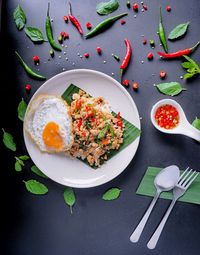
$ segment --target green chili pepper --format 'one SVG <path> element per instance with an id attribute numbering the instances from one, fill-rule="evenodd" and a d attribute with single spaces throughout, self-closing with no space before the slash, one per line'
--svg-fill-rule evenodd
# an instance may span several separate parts
<path id="1" fill-rule="evenodd" d="M 160 14 L 159 29 L 159 37 L 165 51 L 166 52 L 168 52 L 167 41 L 166 42 L 165 32 L 162 21 L 162 17 L 161 8 L 160 6 Z"/>
<path id="2" fill-rule="evenodd" d="M 112 54 L 113 58 L 117 61 L 119 62 L 120 60 L 119 56 L 118 56 L 114 54 Z"/>
<path id="3" fill-rule="evenodd" d="M 49 14 L 50 4 L 51 3 L 48 3 L 48 7 L 46 21 L 45 27 L 46 29 L 46 34 L 49 42 L 53 49 L 57 50 L 58 51 L 62 51 L 61 47 L 56 43 L 53 37 L 51 22 Z"/>
<path id="4" fill-rule="evenodd" d="M 46 80 L 46 79 L 45 77 L 40 75 L 36 73 L 24 62 L 22 58 L 16 50 L 15 53 L 17 56 L 20 62 L 27 74 L 33 78 L 40 80 Z"/>
<path id="5" fill-rule="evenodd" d="M 86 39 L 89 38 L 90 38 L 104 31 L 110 27 L 114 22 L 124 16 L 128 15 L 128 13 L 124 13 L 120 14 L 116 16 L 109 18 L 105 20 L 100 23 L 86 35 Z"/>

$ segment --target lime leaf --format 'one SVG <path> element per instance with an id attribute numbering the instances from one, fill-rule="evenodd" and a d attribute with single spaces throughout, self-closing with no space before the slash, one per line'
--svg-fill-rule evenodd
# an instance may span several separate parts
<path id="1" fill-rule="evenodd" d="M 18 112 L 18 118 L 22 121 L 24 121 L 24 118 L 27 107 L 27 105 L 23 99 L 22 99 L 18 106 L 17 110 Z"/>
<path id="2" fill-rule="evenodd" d="M 25 184 L 26 189 L 31 193 L 33 194 L 40 195 L 46 194 L 48 192 L 48 188 L 43 184 L 35 180 L 31 179 L 32 180 L 24 181 L 23 181 Z"/>
<path id="3" fill-rule="evenodd" d="M 70 187 L 66 187 L 63 194 L 65 203 L 70 207 L 71 214 L 72 212 L 73 214 L 72 208 L 76 201 L 75 193 L 74 192 L 72 188 Z"/>
<path id="4" fill-rule="evenodd" d="M 15 164 L 15 170 L 18 172 L 22 171 L 22 166 L 19 161 L 16 161 Z"/>
<path id="5" fill-rule="evenodd" d="M 180 24 L 173 29 L 170 33 L 168 37 L 169 38 L 167 39 L 174 40 L 182 36 L 186 33 L 189 23 L 189 22 L 181 24 Z"/>
<path id="6" fill-rule="evenodd" d="M 30 157 L 26 155 L 23 155 L 19 157 L 18 158 L 25 161 L 29 159 Z"/>
<path id="7" fill-rule="evenodd" d="M 183 86 L 179 85 L 181 84 L 177 82 L 171 82 L 169 83 L 161 83 L 156 85 L 157 89 L 162 93 L 166 95 L 172 96 L 179 95 L 177 94 L 181 93 L 182 90 L 187 90 L 181 87 Z"/>
<path id="8" fill-rule="evenodd" d="M 3 128 L 2 131 L 3 129 L 3 142 L 5 146 L 9 149 L 13 151 L 16 151 L 16 145 L 13 139 L 13 136 L 9 133 L 5 132 Z"/>
<path id="9" fill-rule="evenodd" d="M 103 194 L 102 198 L 103 200 L 107 200 L 108 201 L 117 199 L 120 195 L 121 191 L 119 188 L 112 188 L 108 190 Z"/>
<path id="10" fill-rule="evenodd" d="M 26 21 L 26 16 L 21 6 L 19 4 L 14 11 L 13 13 L 13 17 L 17 28 L 18 30 L 22 30 L 24 28 Z"/>
<path id="11" fill-rule="evenodd" d="M 34 164 L 31 168 L 31 171 L 35 173 L 36 174 L 41 177 L 48 178 L 42 171 L 41 173 L 41 170 L 36 166 Z"/>
<path id="12" fill-rule="evenodd" d="M 43 35 L 41 31 L 37 28 L 33 27 L 26 27 L 25 30 L 26 35 L 34 42 L 39 42 L 41 43 L 45 41 L 43 40 L 45 40 Z"/>
<path id="13" fill-rule="evenodd" d="M 188 79 L 193 77 L 196 73 L 188 73 L 184 74 L 184 79 Z"/>
<path id="14" fill-rule="evenodd" d="M 200 119 L 199 119 L 196 117 L 194 121 L 193 120 L 192 124 L 196 129 L 200 130 Z"/>
<path id="15" fill-rule="evenodd" d="M 190 62 L 193 66 L 194 67 L 198 70 L 200 69 L 198 64 L 196 63 L 198 62 L 196 62 L 191 58 L 185 55 L 182 56 L 187 60 L 189 61 L 187 62 Z"/>
<path id="16" fill-rule="evenodd" d="M 180 65 L 182 65 L 182 67 L 186 69 L 194 67 L 193 66 L 193 64 L 189 62 L 184 62 Z"/>
<path id="17" fill-rule="evenodd" d="M 98 4 L 97 3 L 96 9 L 97 13 L 101 15 L 107 15 L 113 12 L 118 9 L 119 5 L 119 2 L 116 0 L 111 0 L 108 2 L 102 2 Z"/>

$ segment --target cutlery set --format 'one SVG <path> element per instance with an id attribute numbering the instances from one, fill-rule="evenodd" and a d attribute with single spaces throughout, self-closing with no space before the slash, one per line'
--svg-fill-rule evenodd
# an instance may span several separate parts
<path id="1" fill-rule="evenodd" d="M 173 189 L 173 198 L 169 207 L 154 233 L 153 234 L 147 244 L 148 249 L 153 249 L 155 248 L 166 222 L 177 200 L 182 196 L 183 196 L 186 191 L 197 177 L 199 173 L 188 168 L 180 175 L 179 173 L 179 169 L 177 166 L 173 165 L 163 169 L 156 177 L 154 181 L 154 184 L 156 188 L 156 193 L 149 207 L 143 217 L 134 231 L 130 237 L 130 241 L 134 243 L 138 242 L 139 239 L 148 219 L 153 208 L 156 203 L 156 202 L 160 195 L 162 191 L 168 191 Z"/>

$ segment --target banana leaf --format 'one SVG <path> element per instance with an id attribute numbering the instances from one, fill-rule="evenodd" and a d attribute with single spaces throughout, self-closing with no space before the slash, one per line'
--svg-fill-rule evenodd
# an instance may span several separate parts
<path id="1" fill-rule="evenodd" d="M 108 160 L 114 156 L 129 145 L 130 144 L 139 136 L 140 136 L 141 131 L 136 127 L 132 124 L 122 117 L 121 118 L 125 126 L 124 133 L 124 137 L 123 142 L 118 150 L 110 150 L 107 154 Z M 63 93 L 62 97 L 70 106 L 72 101 L 72 95 L 79 92 L 80 88 L 72 84 L 66 89 L 67 90 Z M 79 158 L 79 159 L 85 163 L 90 166 L 87 160 L 83 160 Z M 117 114 L 113 112 L 112 111 L 113 116 L 116 116 Z M 96 166 L 92 166 L 93 169 L 97 168 Z"/>
<path id="2" fill-rule="evenodd" d="M 149 196 L 153 197 L 155 194 L 156 193 L 156 189 L 154 185 L 154 180 L 156 176 L 162 169 L 163 168 L 153 167 L 148 167 L 148 168 L 136 192 L 136 194 Z M 178 199 L 178 201 L 179 201 L 196 204 L 200 205 L 200 175 L 197 176 L 197 177 L 183 196 Z M 160 196 L 161 198 L 168 199 L 172 200 L 173 195 L 172 191 L 168 191 L 170 192 L 162 192 Z M 184 171 L 180 171 L 181 174 Z"/>

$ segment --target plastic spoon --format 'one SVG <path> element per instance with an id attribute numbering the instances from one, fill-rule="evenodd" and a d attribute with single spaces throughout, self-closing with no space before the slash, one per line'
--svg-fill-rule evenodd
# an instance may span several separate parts
<path id="1" fill-rule="evenodd" d="M 169 99 L 164 99 L 159 101 L 153 106 L 153 107 L 151 111 L 151 120 L 153 124 L 159 131 L 170 134 L 180 134 L 185 135 L 194 139 L 198 141 L 200 141 L 200 131 L 195 128 L 189 123 L 181 106 L 175 100 Z M 175 107 L 179 113 L 180 119 L 179 118 L 179 123 L 175 128 L 171 129 L 167 129 L 160 127 L 157 123 L 155 119 L 155 115 L 156 111 L 158 108 L 159 107 L 167 104 L 171 105 Z"/>
<path id="2" fill-rule="evenodd" d="M 139 239 L 147 221 L 154 206 L 161 193 L 161 192 L 166 191 L 173 189 L 177 182 L 179 177 L 179 169 L 176 165 L 172 165 L 165 168 L 161 171 L 159 173 L 156 177 L 154 181 L 154 184 L 156 188 L 156 193 L 149 207 L 138 225 L 130 237 L 130 241 L 135 243 L 138 242 Z"/>

